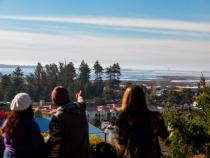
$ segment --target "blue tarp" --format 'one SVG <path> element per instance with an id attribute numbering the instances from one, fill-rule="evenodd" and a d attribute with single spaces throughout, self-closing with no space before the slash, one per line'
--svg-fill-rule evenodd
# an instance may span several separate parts
<path id="1" fill-rule="evenodd" d="M 40 128 L 41 132 L 48 132 L 49 122 L 50 122 L 50 118 L 35 118 L 35 120 L 38 124 Z M 96 136 L 101 138 L 105 138 L 105 134 L 98 128 L 90 124 L 89 125 L 89 136 L 93 135 L 97 135 Z"/>

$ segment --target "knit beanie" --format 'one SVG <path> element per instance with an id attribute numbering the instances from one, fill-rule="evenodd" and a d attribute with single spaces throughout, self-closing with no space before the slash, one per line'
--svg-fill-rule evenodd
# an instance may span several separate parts
<path id="1" fill-rule="evenodd" d="M 14 111 L 23 111 L 27 109 L 31 106 L 32 102 L 31 97 L 26 93 L 18 93 L 14 98 L 11 103 L 10 105 L 10 109 Z"/>
<path id="2" fill-rule="evenodd" d="M 56 105 L 63 105 L 69 102 L 69 97 L 67 89 L 65 89 L 65 88 L 61 86 L 58 86 L 54 88 L 51 94 L 51 99 L 53 104 Z"/>

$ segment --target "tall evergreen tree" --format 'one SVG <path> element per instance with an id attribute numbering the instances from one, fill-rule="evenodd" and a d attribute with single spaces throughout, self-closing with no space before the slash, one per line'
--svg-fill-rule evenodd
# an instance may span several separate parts
<path id="1" fill-rule="evenodd" d="M 83 62 L 85 61 L 83 59 L 82 61 L 79 68 L 79 75 L 80 87 L 82 90 L 87 82 L 88 84 L 90 77 L 90 69 L 87 63 Z"/>
<path id="2" fill-rule="evenodd" d="M 59 84 L 63 86 L 68 89 L 68 90 L 70 94 L 70 96 L 73 96 L 75 90 L 74 89 L 74 80 L 76 76 L 76 71 L 73 63 L 71 62 L 70 62 L 67 64 L 59 63 Z"/>
<path id="3" fill-rule="evenodd" d="M 95 79 L 94 84 L 95 94 L 94 92 L 96 98 L 97 97 L 102 97 L 103 90 L 103 86 L 104 88 L 102 77 L 103 79 L 103 68 L 100 64 L 98 60 L 97 60 L 94 65 Z"/>
<path id="4" fill-rule="evenodd" d="M 121 72 L 120 67 L 118 63 L 114 63 L 112 67 L 113 79 L 113 83 L 114 89 L 119 89 L 120 81 Z"/>
<path id="5" fill-rule="evenodd" d="M 84 91 L 84 94 L 86 98 L 89 98 L 90 96 L 89 88 L 86 87 L 90 87 L 90 81 L 89 83 L 90 75 L 90 71 L 91 71 L 87 63 L 83 62 L 85 61 L 83 59 L 79 67 L 79 79 L 78 77 L 79 85 L 79 89 Z"/>
<path id="6" fill-rule="evenodd" d="M 12 87 L 12 79 L 11 75 L 3 75 L 1 76 L 0 89 L 2 97 L 3 100 L 5 101 L 9 101 L 13 98 Z"/>
<path id="7" fill-rule="evenodd" d="M 51 64 L 49 65 L 45 65 L 46 78 L 47 84 L 48 89 L 47 90 L 48 97 L 47 97 L 49 101 L 50 99 L 50 94 L 54 87 L 58 85 L 58 79 L 59 81 L 58 75 L 59 77 L 59 72 L 58 68 L 56 64 Z"/>
<path id="8" fill-rule="evenodd" d="M 13 71 L 12 76 L 12 87 L 13 95 L 14 95 L 21 92 L 25 91 L 24 75 L 20 67 L 18 67 L 20 66 L 16 67 L 15 71 Z"/>
<path id="9" fill-rule="evenodd" d="M 100 64 L 98 60 L 97 60 L 94 65 L 95 79 L 97 81 L 101 81 L 103 76 L 103 68 Z"/>
<path id="10" fill-rule="evenodd" d="M 106 68 L 106 75 L 107 79 L 105 89 L 104 95 L 106 95 L 103 97 L 108 98 L 115 99 L 117 95 L 118 98 L 119 97 L 121 96 L 117 93 L 114 93 L 118 90 L 119 90 L 120 79 L 121 73 L 120 67 L 118 63 L 114 63 L 114 64 Z"/>
<path id="11" fill-rule="evenodd" d="M 27 86 L 27 90 L 28 92 L 34 100 L 39 101 L 41 99 L 42 99 L 46 100 L 48 95 L 47 92 L 47 85 L 46 74 L 41 64 L 42 63 L 37 63 L 37 65 L 35 69 L 34 73 L 27 76 L 26 75 Z"/>

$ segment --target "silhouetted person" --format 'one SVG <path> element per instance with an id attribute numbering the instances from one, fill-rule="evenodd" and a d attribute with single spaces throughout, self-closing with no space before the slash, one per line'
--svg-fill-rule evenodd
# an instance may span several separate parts
<path id="1" fill-rule="evenodd" d="M 45 153 L 45 146 L 43 138 L 40 132 L 40 130 L 37 124 L 34 120 L 33 118 L 34 114 L 31 106 L 32 102 L 30 96 L 26 93 L 18 93 L 14 98 L 11 103 L 10 107 L 11 111 L 8 117 L 4 123 L 2 128 L 3 134 L 2 134 L 5 146 L 4 156 L 2 157 L 7 158 L 35 158 L 39 157 L 41 158 L 46 156 Z"/>
<path id="2" fill-rule="evenodd" d="M 127 88 L 124 94 L 122 101 L 122 111 L 119 116 L 117 123 L 118 129 L 118 141 L 121 147 L 121 151 L 123 155 L 132 158 L 160 158 L 162 154 L 161 151 L 158 139 L 158 135 L 159 136 L 164 139 L 168 137 L 167 127 L 165 126 L 163 118 L 159 112 L 154 112 L 150 111 L 147 107 L 145 98 L 145 94 L 142 88 L 137 86 Z"/>
<path id="3" fill-rule="evenodd" d="M 89 142 L 88 129 L 88 125 L 85 112 L 83 107 L 86 107 L 82 104 L 85 104 L 83 98 L 80 96 L 81 92 L 77 97 L 77 99 L 82 103 L 73 103 L 69 98 L 68 91 L 64 88 L 62 86 L 58 86 L 56 87 L 55 87 L 51 94 L 51 98 L 52 102 L 57 108 L 55 113 L 52 117 L 52 119 L 49 126 L 49 135 L 50 153 L 49 157 L 52 158 L 87 158 L 88 156 Z"/>

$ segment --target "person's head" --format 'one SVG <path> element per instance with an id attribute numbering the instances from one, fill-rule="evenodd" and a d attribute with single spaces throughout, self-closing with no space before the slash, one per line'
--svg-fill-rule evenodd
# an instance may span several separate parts
<path id="1" fill-rule="evenodd" d="M 54 88 L 51 94 L 51 100 L 53 105 L 57 106 L 61 106 L 68 103 L 70 101 L 69 96 L 67 89 L 65 89 L 65 88 L 61 86 L 58 86 Z"/>
<path id="2" fill-rule="evenodd" d="M 10 106 L 10 110 L 11 110 L 8 116 L 6 124 L 4 128 L 3 127 L 3 131 L 6 135 L 7 140 L 8 140 L 13 137 L 13 136 L 18 125 L 25 119 L 33 119 L 34 114 L 32 108 L 32 101 L 30 96 L 26 93 L 18 93 L 14 98 L 11 103 Z"/>
<path id="3" fill-rule="evenodd" d="M 145 112 L 143 111 L 147 111 L 147 107 L 145 97 L 145 95 L 142 87 L 138 86 L 134 86 L 132 87 L 128 87 L 125 92 L 123 96 L 122 103 L 122 111 L 131 112 L 140 111 Z"/>

